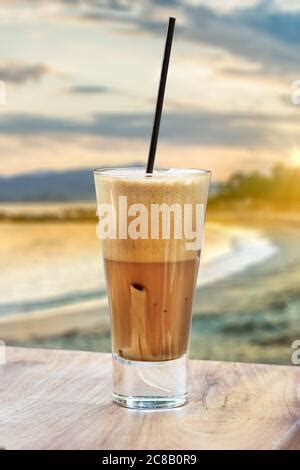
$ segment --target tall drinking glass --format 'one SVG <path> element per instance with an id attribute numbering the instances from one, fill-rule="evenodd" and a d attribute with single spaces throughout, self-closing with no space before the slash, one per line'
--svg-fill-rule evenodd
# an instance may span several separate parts
<path id="1" fill-rule="evenodd" d="M 193 300 L 201 251 L 206 207 L 210 177 L 210 171 L 191 169 L 164 169 L 147 176 L 142 168 L 114 168 L 94 170 L 99 222 L 97 228 L 97 234 L 101 240 L 111 317 L 113 374 L 113 400 L 120 405 L 132 408 L 170 408 L 180 406 L 186 402 L 188 393 L 188 356 Z"/>

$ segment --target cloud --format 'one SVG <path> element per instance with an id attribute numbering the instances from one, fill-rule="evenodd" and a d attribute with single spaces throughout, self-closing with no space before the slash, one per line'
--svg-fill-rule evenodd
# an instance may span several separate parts
<path id="1" fill-rule="evenodd" d="M 58 73 L 56 71 L 47 65 L 42 63 L 30 64 L 12 61 L 0 64 L 0 80 L 11 83 L 18 84 L 23 84 L 30 81 L 39 81 L 44 77 L 50 75 L 55 75 Z"/>
<path id="2" fill-rule="evenodd" d="M 277 116 L 265 114 L 250 115 L 246 113 L 226 113 L 222 114 L 210 112 L 195 112 L 191 113 L 175 112 L 168 112 L 163 116 L 159 141 L 181 145 L 199 145 L 231 147 L 245 146 L 249 148 L 254 148 L 262 146 L 277 146 L 282 142 L 282 136 L 278 126 L 291 122 L 297 125 L 299 120 L 297 115 L 283 116 Z M 44 135 L 58 135 L 67 136 L 71 135 L 109 137 L 119 140 L 123 138 L 137 140 L 135 139 L 149 140 L 151 132 L 153 117 L 152 113 L 125 114 L 112 113 L 108 114 L 98 114 L 87 120 L 79 120 L 51 117 L 35 114 L 11 114 L 2 116 L 0 124 L 0 133 L 7 135 L 23 136 Z"/>
<path id="3" fill-rule="evenodd" d="M 300 27 L 300 10 L 277 9 L 276 3 L 269 0 L 254 1 L 250 0 L 241 5 L 240 1 L 231 0 L 225 8 L 221 7 L 221 2 L 217 0 L 211 1 L 193 2 L 185 0 L 158 0 L 154 2 L 149 0 L 129 1 L 115 0 L 111 2 L 97 2 L 90 0 L 85 2 L 85 9 L 75 8 L 76 2 L 67 12 L 77 20 L 100 22 L 108 20 L 137 32 L 163 35 L 166 28 L 167 16 L 167 11 L 178 18 L 175 35 L 198 44 L 204 44 L 225 50 L 236 56 L 243 57 L 250 61 L 259 63 L 262 69 L 269 72 L 284 75 L 298 72 L 298 60 L 300 49 L 298 39 Z"/>
<path id="4" fill-rule="evenodd" d="M 288 44 L 293 43 L 296 47 L 299 39 L 300 17 L 300 11 L 295 11 L 273 10 L 273 9 L 269 1 L 263 0 L 254 8 L 250 8 L 245 10 L 238 15 L 238 18 L 245 24 L 257 31 L 268 34 L 275 38 Z"/>
<path id="5" fill-rule="evenodd" d="M 298 73 L 298 60 L 300 49 L 298 38 L 300 27 L 300 13 L 294 12 L 273 11 L 269 1 L 261 0 L 260 2 L 246 8 L 237 8 L 227 13 L 221 12 L 200 4 L 191 5 L 185 4 L 182 8 L 184 12 L 185 21 L 178 25 L 176 29 L 176 35 L 198 44 L 205 44 L 228 52 L 238 57 L 242 57 L 252 62 L 258 63 L 264 71 L 275 74 Z M 155 21 L 142 16 L 136 19 L 136 27 L 142 31 L 146 30 L 156 34 L 158 29 L 163 30 L 163 23 L 159 20 Z"/>
<path id="6" fill-rule="evenodd" d="M 259 63 L 264 70 L 285 76 L 290 73 L 298 73 L 298 59 L 300 51 L 300 45 L 298 39 L 300 27 L 300 9 L 279 7 L 278 0 L 246 0 L 242 2 L 238 0 L 204 0 L 200 1 L 184 0 L 114 0 L 106 1 L 86 0 L 82 2 L 78 0 L 57 0 L 50 3 L 44 0 L 34 1 L 27 1 L 25 11 L 28 17 L 28 10 L 31 4 L 32 14 L 41 18 L 45 17 L 55 21 L 66 21 L 71 19 L 77 22 L 83 22 L 90 21 L 102 23 L 106 22 L 121 27 L 122 31 L 163 35 L 165 31 L 168 13 L 178 17 L 175 35 L 198 44 L 204 44 L 228 51 L 234 55 L 243 57 L 250 61 Z M 291 0 L 280 3 L 288 5 Z M 2 16 L 9 13 L 7 8 Z M 19 12 L 24 8 L 20 5 Z M 11 2 L 5 2 L 8 6 Z"/>
<path id="7" fill-rule="evenodd" d="M 95 85 L 84 84 L 80 85 L 73 85 L 66 89 L 67 92 L 73 94 L 101 94 L 106 93 L 110 90 L 107 86 Z"/>

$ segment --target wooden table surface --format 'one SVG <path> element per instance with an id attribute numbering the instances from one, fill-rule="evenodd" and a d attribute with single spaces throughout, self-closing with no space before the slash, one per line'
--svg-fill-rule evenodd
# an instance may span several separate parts
<path id="1" fill-rule="evenodd" d="M 7 364 L 0 366 L 0 447 L 8 449 L 193 449 L 300 449 L 300 367 L 275 366 L 201 361 L 191 361 L 190 367 L 192 391 L 189 403 L 180 409 L 166 411 L 139 411 L 123 409 L 111 402 L 111 360 L 109 354 L 15 348 L 7 348 Z"/>

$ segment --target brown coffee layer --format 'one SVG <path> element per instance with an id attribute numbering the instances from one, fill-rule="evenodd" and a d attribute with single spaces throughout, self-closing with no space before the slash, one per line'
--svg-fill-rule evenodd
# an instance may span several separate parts
<path id="1" fill-rule="evenodd" d="M 189 340 L 194 288 L 197 277 L 199 258 L 193 260 L 164 263 L 149 263 L 121 262 L 105 259 L 105 268 L 108 285 L 108 289 L 112 326 L 112 347 L 114 352 L 125 359 L 140 361 L 162 361 L 178 358 L 187 352 Z"/>

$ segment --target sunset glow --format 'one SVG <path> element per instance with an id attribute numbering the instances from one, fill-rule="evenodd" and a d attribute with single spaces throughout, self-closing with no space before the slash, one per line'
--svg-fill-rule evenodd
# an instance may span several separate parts
<path id="1" fill-rule="evenodd" d="M 294 166 L 300 167 L 300 149 L 295 147 L 292 151 L 291 154 L 291 161 Z"/>

